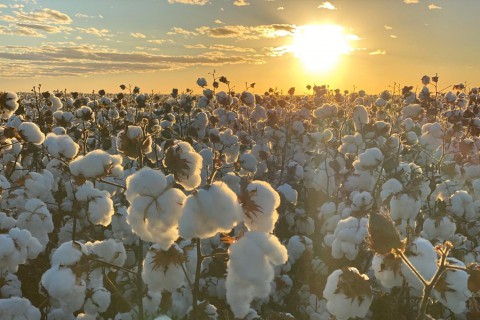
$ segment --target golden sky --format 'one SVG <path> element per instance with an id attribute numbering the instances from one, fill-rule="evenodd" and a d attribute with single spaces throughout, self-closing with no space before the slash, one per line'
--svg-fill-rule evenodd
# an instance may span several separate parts
<path id="1" fill-rule="evenodd" d="M 479 64 L 477 59 L 479 50 L 477 18 L 480 14 L 480 0 L 341 0 L 323 1 L 301 0 L 84 0 L 9 0 L 0 5 L 0 90 L 28 91 L 40 82 L 45 90 L 61 90 L 90 92 L 102 89 L 117 93 L 120 84 L 139 86 L 143 92 L 170 92 L 172 88 L 200 90 L 196 83 L 197 77 L 204 77 L 211 83 L 213 69 L 217 76 L 226 76 L 237 92 L 244 90 L 245 84 L 256 83 L 255 91 L 262 93 L 272 87 L 285 91 L 294 85 L 298 93 L 307 93 L 306 84 L 326 84 L 343 90 L 364 89 L 371 93 L 391 88 L 394 83 L 405 85 L 420 85 L 420 79 L 424 74 L 440 76 L 440 87 L 465 82 L 470 86 L 478 85 Z"/>

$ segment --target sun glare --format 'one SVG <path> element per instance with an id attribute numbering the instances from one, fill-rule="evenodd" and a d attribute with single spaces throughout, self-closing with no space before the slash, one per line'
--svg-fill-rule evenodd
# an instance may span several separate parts
<path id="1" fill-rule="evenodd" d="M 339 62 L 341 55 L 351 52 L 353 49 L 350 45 L 351 36 L 345 34 L 342 27 L 337 25 L 305 25 L 297 28 L 294 35 L 294 39 L 289 51 L 302 62 L 307 70 L 314 72 L 325 72 L 331 70 Z"/>

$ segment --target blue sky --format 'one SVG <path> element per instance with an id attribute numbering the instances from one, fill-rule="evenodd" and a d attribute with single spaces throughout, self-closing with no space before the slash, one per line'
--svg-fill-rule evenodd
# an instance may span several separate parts
<path id="1" fill-rule="evenodd" d="M 303 87 L 307 84 L 328 84 L 350 90 L 353 85 L 375 92 L 393 84 L 416 85 L 423 74 L 434 75 L 437 71 L 445 86 L 466 81 L 475 86 L 476 75 L 480 74 L 477 18 L 480 14 L 480 0 L 334 0 L 330 1 L 298 0 L 91 0 L 11 0 L 0 4 L 0 90 L 27 90 L 39 83 L 50 90 L 66 88 L 71 91 L 116 90 L 120 83 L 138 85 L 145 91 L 168 91 L 173 87 L 195 89 L 195 80 L 199 77 L 207 77 L 215 69 L 218 75 L 226 75 L 240 91 L 246 82 L 257 82 L 259 92 L 272 87 L 287 89 L 291 86 Z M 334 24 L 341 26 L 345 33 L 357 39 L 350 42 L 353 51 L 342 56 L 340 62 L 327 73 L 312 72 L 291 53 L 276 50 L 292 44 L 297 29 L 305 25 L 317 25 Z M 319 39 L 319 43 L 328 47 L 330 42 Z"/>

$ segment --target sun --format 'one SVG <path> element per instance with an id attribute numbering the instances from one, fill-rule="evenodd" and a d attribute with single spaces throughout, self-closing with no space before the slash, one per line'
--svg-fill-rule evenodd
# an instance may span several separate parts
<path id="1" fill-rule="evenodd" d="M 343 27 L 336 25 L 329 25 L 307 25 L 298 27 L 295 31 L 293 42 L 289 49 L 304 65 L 306 69 L 312 72 L 325 72 L 330 70 L 337 65 L 342 55 L 347 54 L 354 50 L 350 45 L 351 36 L 344 33 Z"/>

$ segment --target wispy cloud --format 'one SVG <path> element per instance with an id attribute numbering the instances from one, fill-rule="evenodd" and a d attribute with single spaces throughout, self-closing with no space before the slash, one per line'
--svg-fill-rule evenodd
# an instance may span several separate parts
<path id="1" fill-rule="evenodd" d="M 317 7 L 317 8 L 331 10 L 335 10 L 337 9 L 331 2 L 327 1 L 324 2 Z"/>
<path id="2" fill-rule="evenodd" d="M 193 45 L 184 45 L 185 48 L 190 49 L 205 49 L 206 47 L 205 45 L 201 44 L 197 44 Z"/>
<path id="3" fill-rule="evenodd" d="M 388 25 L 384 25 L 384 28 L 387 30 L 391 30 L 394 28 Z"/>
<path id="4" fill-rule="evenodd" d="M 409 4 L 415 4 L 419 3 L 419 0 L 403 0 L 404 3 Z"/>
<path id="5" fill-rule="evenodd" d="M 4 35 L 21 36 L 27 36 L 32 37 L 45 38 L 45 35 L 44 35 L 33 29 L 29 28 L 24 28 L 20 27 L 20 28 L 9 26 L 10 27 L 0 25 L 0 34 Z"/>
<path id="6" fill-rule="evenodd" d="M 96 28 L 93 27 L 89 28 L 77 28 L 75 29 L 83 33 L 97 36 L 98 37 L 102 37 L 111 36 L 110 32 L 109 30 L 104 28 L 102 29 L 98 29 Z"/>
<path id="7" fill-rule="evenodd" d="M 131 36 L 135 38 L 139 38 L 142 39 L 146 38 L 146 35 L 142 33 L 132 33 L 134 32 L 130 33 Z"/>
<path id="8" fill-rule="evenodd" d="M 271 25 L 245 26 L 241 25 L 231 25 L 213 28 L 211 27 L 205 26 L 197 28 L 196 31 L 200 34 L 215 38 L 228 38 L 249 39 L 272 38 L 280 37 L 290 35 L 295 31 L 295 26 L 287 24 L 273 24 Z"/>
<path id="9" fill-rule="evenodd" d="M 168 3 L 173 4 L 173 3 L 177 3 L 193 5 L 204 5 L 210 2 L 208 1 L 210 0 L 168 0 Z"/>
<path id="10" fill-rule="evenodd" d="M 5 77 L 13 77 L 17 78 L 39 76 L 82 76 L 90 74 L 98 74 L 138 72 L 149 72 L 157 70 L 166 70 L 181 69 L 193 66 L 215 66 L 229 64 L 251 63 L 256 64 L 265 63 L 262 59 L 254 55 L 249 56 L 229 55 L 216 53 L 199 55 L 164 55 L 142 52 L 120 52 L 112 48 L 90 44 L 82 45 L 69 44 L 60 46 L 56 44 L 37 47 L 4 47 L 0 52 L 0 58 L 9 62 L 0 64 L 0 73 Z"/>
<path id="11" fill-rule="evenodd" d="M 386 51 L 384 50 L 377 50 L 369 52 L 369 55 L 386 55 Z"/>
<path id="12" fill-rule="evenodd" d="M 279 11 L 284 10 L 284 8 L 285 7 L 281 6 L 276 9 Z"/>
<path id="13" fill-rule="evenodd" d="M 251 4 L 246 0 L 235 0 L 233 4 L 236 6 L 247 6 Z"/>
<path id="14" fill-rule="evenodd" d="M 220 21 L 222 20 L 217 19 L 213 21 L 215 22 L 214 23 L 218 24 L 222 24 L 225 22 Z"/>
<path id="15" fill-rule="evenodd" d="M 189 31 L 185 29 L 178 27 L 174 27 L 170 29 L 172 30 L 166 33 L 169 35 L 182 35 L 186 37 L 193 36 L 197 35 L 198 34 L 192 31 Z"/>
<path id="16" fill-rule="evenodd" d="M 7 5 L 4 4 L 0 4 L 0 8 L 7 8 Z"/>
<path id="17" fill-rule="evenodd" d="M 440 10 L 443 8 L 439 6 L 432 3 L 433 4 L 429 4 L 428 7 L 429 10 Z"/>
<path id="18" fill-rule="evenodd" d="M 391 38 L 395 39 L 399 37 L 393 34 L 391 34 L 390 37 Z"/>
<path id="19" fill-rule="evenodd" d="M 151 39 L 146 41 L 149 43 L 158 44 L 173 43 L 173 41 L 172 40 L 162 39 Z"/>
<path id="20" fill-rule="evenodd" d="M 256 51 L 252 48 L 239 47 L 237 46 L 223 45 L 217 44 L 219 45 L 214 45 L 209 47 L 209 49 L 214 50 L 224 51 L 241 52 L 254 52 Z"/>
<path id="21" fill-rule="evenodd" d="M 63 24 L 71 24 L 72 20 L 69 15 L 61 12 L 57 10 L 47 8 L 43 8 L 45 9 L 28 12 L 22 10 L 18 11 L 14 11 L 15 16 L 19 19 L 30 22 L 41 22 Z"/>
<path id="22" fill-rule="evenodd" d="M 62 26 L 48 25 L 29 23 L 17 23 L 16 25 L 22 28 L 30 29 L 34 29 L 44 31 L 48 33 L 59 33 L 63 31 L 69 31 L 73 30 L 72 28 L 68 27 L 66 28 Z"/>

